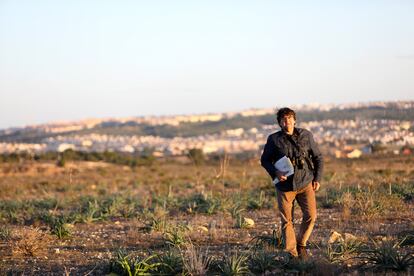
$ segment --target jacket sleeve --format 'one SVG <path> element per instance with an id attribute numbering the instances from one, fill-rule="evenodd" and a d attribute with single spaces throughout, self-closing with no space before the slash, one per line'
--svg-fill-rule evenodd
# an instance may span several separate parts
<path id="1" fill-rule="evenodd" d="M 314 181 L 320 182 L 322 178 L 323 168 L 323 157 L 319 149 L 319 148 L 314 139 L 312 133 L 309 132 L 309 138 L 311 153 L 312 158 L 312 162 L 314 166 Z"/>
<path id="2" fill-rule="evenodd" d="M 271 137 L 272 136 L 269 136 L 263 150 L 263 152 L 261 156 L 261 164 L 267 172 L 271 177 L 273 179 L 275 179 L 276 175 L 276 170 L 273 164 L 274 164 L 276 155 L 276 147 Z"/>

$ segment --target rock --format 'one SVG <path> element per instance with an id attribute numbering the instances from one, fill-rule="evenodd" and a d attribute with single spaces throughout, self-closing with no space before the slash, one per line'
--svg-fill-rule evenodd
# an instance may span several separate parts
<path id="1" fill-rule="evenodd" d="M 244 221 L 243 224 L 246 228 L 250 228 L 254 227 L 255 223 L 253 219 L 248 218 L 244 217 Z"/>
<path id="2" fill-rule="evenodd" d="M 341 234 L 333 230 L 332 230 L 330 234 L 330 236 L 328 242 L 330 244 L 337 242 L 343 242 L 343 238 Z"/>
<path id="3" fill-rule="evenodd" d="M 203 226 L 198 226 L 197 230 L 199 230 L 201 232 L 208 233 L 209 231 L 207 227 Z"/>
<path id="4" fill-rule="evenodd" d="M 346 242 L 349 241 L 354 241 L 358 239 L 357 237 L 349 233 L 345 233 L 344 235 L 344 239 Z"/>

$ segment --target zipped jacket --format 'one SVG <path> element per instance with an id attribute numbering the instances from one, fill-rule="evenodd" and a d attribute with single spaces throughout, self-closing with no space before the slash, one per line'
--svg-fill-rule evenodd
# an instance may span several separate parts
<path id="1" fill-rule="evenodd" d="M 276 177 L 276 170 L 273 164 L 282 157 L 287 156 L 291 161 L 294 166 L 294 174 L 288 177 L 288 179 L 277 183 L 276 186 L 280 191 L 295 191 L 301 189 L 311 182 L 314 181 L 320 182 L 323 170 L 323 157 L 315 141 L 311 132 L 305 129 L 295 127 L 292 135 L 287 134 L 283 131 L 279 131 L 268 136 L 268 138 L 261 157 L 261 164 L 274 181 Z"/>

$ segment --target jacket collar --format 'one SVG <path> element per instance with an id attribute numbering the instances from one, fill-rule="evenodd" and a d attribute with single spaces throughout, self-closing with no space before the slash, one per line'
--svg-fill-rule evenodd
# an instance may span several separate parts
<path id="1" fill-rule="evenodd" d="M 283 136 L 288 137 L 295 137 L 299 136 L 300 132 L 299 134 L 299 129 L 295 127 L 292 135 L 287 134 L 286 132 L 282 130 Z"/>

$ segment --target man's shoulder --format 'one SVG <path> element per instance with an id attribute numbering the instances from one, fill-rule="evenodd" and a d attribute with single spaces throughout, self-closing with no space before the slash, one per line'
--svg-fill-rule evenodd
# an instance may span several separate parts
<path id="1" fill-rule="evenodd" d="M 273 133 L 272 133 L 267 137 L 270 139 L 281 137 L 283 133 L 280 129 L 279 131 L 277 131 Z"/>
<path id="2" fill-rule="evenodd" d="M 312 134 L 308 129 L 302 128 L 296 128 L 296 130 L 299 134 L 300 135 L 312 135 Z"/>

